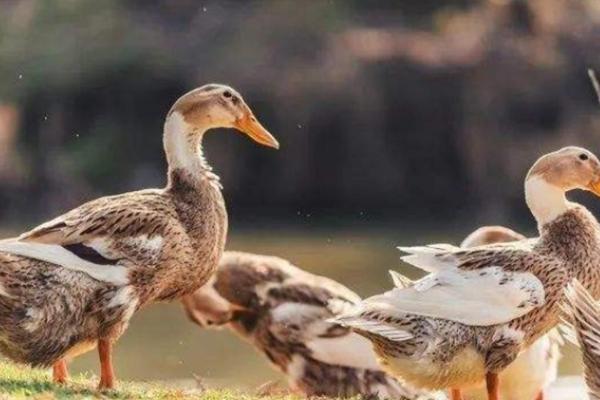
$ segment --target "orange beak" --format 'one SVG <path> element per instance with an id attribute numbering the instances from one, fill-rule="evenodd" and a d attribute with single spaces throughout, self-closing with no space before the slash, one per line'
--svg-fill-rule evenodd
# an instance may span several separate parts
<path id="1" fill-rule="evenodd" d="M 279 149 L 279 143 L 260 123 L 249 110 L 242 118 L 238 119 L 235 123 L 235 127 L 241 131 L 246 134 L 255 141 L 263 145 L 277 149 Z"/>
<path id="2" fill-rule="evenodd" d="M 599 196 L 600 198 L 600 179 L 596 181 L 592 181 L 589 185 L 589 190 L 597 196 Z"/>

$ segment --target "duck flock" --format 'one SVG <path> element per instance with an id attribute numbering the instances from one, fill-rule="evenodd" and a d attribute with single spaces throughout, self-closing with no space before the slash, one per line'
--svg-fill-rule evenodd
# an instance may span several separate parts
<path id="1" fill-rule="evenodd" d="M 571 146 L 546 154 L 534 162 L 524 180 L 525 200 L 538 225 L 538 237 L 529 238 L 502 226 L 483 227 L 470 234 L 461 245 L 433 244 L 401 248 L 402 260 L 424 272 L 424 277 L 415 281 L 391 270 L 390 290 L 364 300 L 348 288 L 328 278 L 311 274 L 276 256 L 224 251 L 228 232 L 227 212 L 219 181 L 202 154 L 202 138 L 208 130 L 221 127 L 237 129 L 262 145 L 279 148 L 277 140 L 263 127 L 237 91 L 225 85 L 209 84 L 188 92 L 175 102 L 164 121 L 164 146 L 168 163 L 168 183 L 164 189 L 149 189 L 92 200 L 17 237 L 0 240 L 0 352 L 9 359 L 36 367 L 52 367 L 54 382 L 68 384 L 68 361 L 96 347 L 100 362 L 99 389 L 112 389 L 116 385 L 112 362 L 112 348 L 136 311 L 157 301 L 180 300 L 190 320 L 202 327 L 228 327 L 264 354 L 270 363 L 288 377 L 291 390 L 301 395 L 406 400 L 445 399 L 544 400 L 546 387 L 556 378 L 562 336 L 580 346 L 590 398 L 600 399 L 600 286 L 600 224 L 584 206 L 567 200 L 565 193 L 579 188 L 600 196 L 600 160 L 587 149 Z"/>

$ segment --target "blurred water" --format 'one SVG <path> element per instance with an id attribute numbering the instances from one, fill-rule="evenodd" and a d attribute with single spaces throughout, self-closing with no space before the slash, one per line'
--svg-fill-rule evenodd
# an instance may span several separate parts
<path id="1" fill-rule="evenodd" d="M 191 379 L 195 375 L 221 386 L 250 388 L 258 386 L 268 380 L 280 378 L 279 374 L 271 369 L 266 360 L 251 347 L 226 330 L 202 330 L 188 321 L 178 304 L 161 304 L 152 306 L 135 315 L 129 329 L 118 343 L 115 357 L 117 374 L 121 379 L 153 380 Z M 363 296 L 378 293 L 390 287 L 387 271 L 391 268 L 398 269 L 412 277 L 417 277 L 419 272 L 409 267 L 401 267 L 395 247 L 400 244 L 410 244 L 453 241 L 460 241 L 459 237 L 453 238 L 451 234 L 430 232 L 409 237 L 391 231 L 355 232 L 331 232 L 323 231 L 299 233 L 274 230 L 237 234 L 230 238 L 229 249 L 276 255 L 289 259 L 297 265 L 311 272 L 328 276 L 343 283 Z M 566 347 L 560 373 L 567 374 L 579 373 L 580 367 L 577 355 L 572 347 Z M 96 354 L 92 352 L 75 360 L 72 364 L 73 372 L 98 370 Z"/>

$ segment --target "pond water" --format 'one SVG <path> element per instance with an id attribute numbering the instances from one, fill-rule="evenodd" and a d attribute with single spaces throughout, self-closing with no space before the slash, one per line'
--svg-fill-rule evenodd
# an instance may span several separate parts
<path id="1" fill-rule="evenodd" d="M 280 378 L 279 374 L 271 369 L 266 360 L 251 347 L 227 330 L 202 330 L 188 321 L 178 303 L 153 305 L 135 315 L 129 329 L 117 344 L 115 358 L 116 375 L 122 379 L 147 380 L 186 380 L 198 376 L 212 385 L 245 388 L 254 388 L 267 381 Z M 395 268 L 413 278 L 420 276 L 418 271 L 401 264 L 396 246 L 400 244 L 451 242 L 454 238 L 446 234 L 422 234 L 408 239 L 390 231 L 357 232 L 291 232 L 284 230 L 271 229 L 267 231 L 247 232 L 231 236 L 228 249 L 282 256 L 300 267 L 314 273 L 325 275 L 339 281 L 363 296 L 379 293 L 391 287 L 387 271 Z M 563 348 L 564 357 L 561 362 L 561 374 L 579 373 L 581 368 L 576 351 L 571 345 Z M 73 372 L 91 371 L 97 373 L 97 354 L 91 352 L 75 360 L 71 366 Z"/>

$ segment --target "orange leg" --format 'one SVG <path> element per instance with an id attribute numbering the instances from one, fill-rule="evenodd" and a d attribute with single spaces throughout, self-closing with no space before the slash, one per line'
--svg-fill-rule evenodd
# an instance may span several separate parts
<path id="1" fill-rule="evenodd" d="M 489 373 L 489 371 L 486 375 L 486 383 L 488 396 L 488 400 L 500 400 L 499 389 L 499 379 L 497 374 L 495 373 Z"/>
<path id="2" fill-rule="evenodd" d="M 460 389 L 451 389 L 451 400 L 463 400 L 463 398 L 462 393 Z"/>
<path id="3" fill-rule="evenodd" d="M 112 364 L 112 344 L 109 340 L 103 339 L 98 340 L 98 349 L 100 361 L 101 370 L 101 374 L 100 381 L 98 387 L 99 390 L 109 389 L 113 389 L 115 386 L 115 381 L 114 372 Z"/>
<path id="4" fill-rule="evenodd" d="M 62 359 L 58 361 L 53 365 L 53 381 L 56 383 L 62 384 L 66 383 L 69 377 L 68 371 L 67 364 L 66 360 Z"/>
<path id="5" fill-rule="evenodd" d="M 545 392 L 541 391 L 540 392 L 536 398 L 536 400 L 544 400 L 545 396 L 544 397 L 544 393 Z"/>

